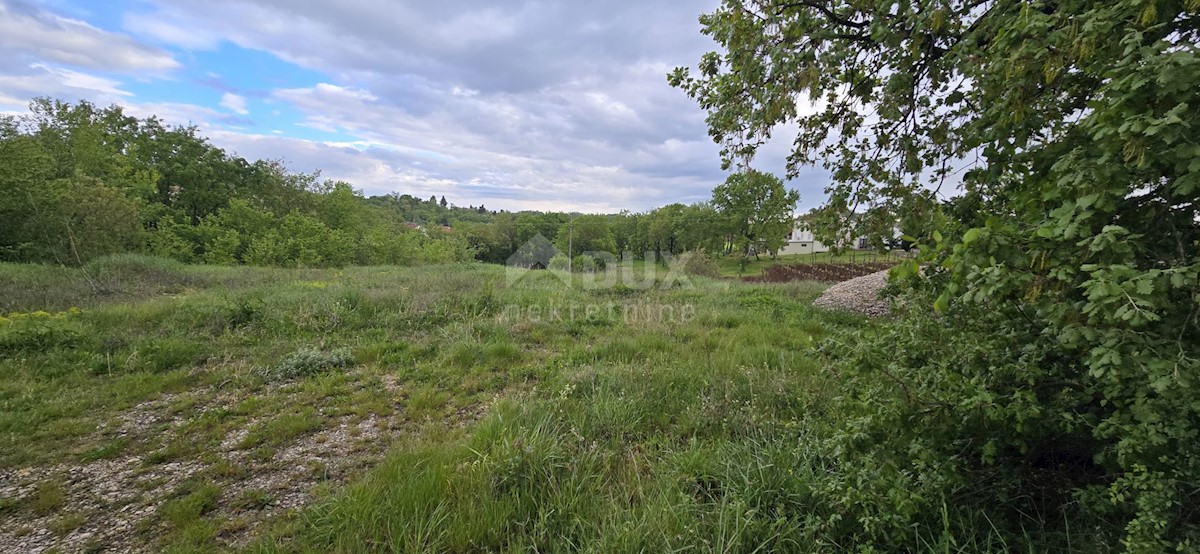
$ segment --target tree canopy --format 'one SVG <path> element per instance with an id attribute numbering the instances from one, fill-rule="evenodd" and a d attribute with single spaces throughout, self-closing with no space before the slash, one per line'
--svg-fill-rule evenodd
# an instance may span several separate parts
<path id="1" fill-rule="evenodd" d="M 833 176 L 817 237 L 831 240 L 851 214 L 871 212 L 881 221 L 902 221 L 925 255 L 926 282 L 940 317 L 913 314 L 882 349 L 914 353 L 904 358 L 859 359 L 859 367 L 875 379 L 900 380 L 905 403 L 887 403 L 879 390 L 874 406 L 930 406 L 887 417 L 876 407 L 875 423 L 921 428 L 922 439 L 903 434 L 879 440 L 893 450 L 874 451 L 911 472 L 937 462 L 939 470 L 912 474 L 910 502 L 942 494 L 961 500 L 956 507 L 1018 530 L 1028 520 L 995 507 L 1020 497 L 1033 512 L 1050 509 L 1116 525 L 1121 533 L 1104 536 L 1132 551 L 1189 550 L 1200 544 L 1200 403 L 1200 261 L 1200 110 L 1200 3 L 1195 0 L 1032 1 L 1000 0 L 935 1 L 729 0 L 700 19 L 704 29 L 722 48 L 702 58 L 696 71 L 679 67 L 668 78 L 707 110 L 709 128 L 728 166 L 745 162 L 785 123 L 798 129 L 788 167 L 793 176 L 803 165 L 823 163 Z M 939 352 L 916 336 L 972 346 L 973 359 L 958 352 Z M 898 527 L 923 524 L 893 505 L 889 521 Z M 955 194 L 954 210 L 929 209 Z M 1042 483 L 1033 476 L 1049 467 L 1056 476 Z M 885 517 L 868 506 L 860 517 Z M 884 543 L 882 526 L 867 534 Z M 1036 525 L 1055 525 L 1038 515 Z"/>
<path id="2" fill-rule="evenodd" d="M 721 214 L 733 240 L 734 247 L 740 253 L 742 269 L 752 254 L 777 251 L 783 244 L 794 227 L 793 211 L 799 199 L 799 192 L 787 190 L 779 178 L 756 170 L 747 169 L 730 175 L 724 183 L 713 189 L 712 205 Z"/>
<path id="3" fill-rule="evenodd" d="M 292 266 L 335 266 L 354 264 L 442 262 L 469 259 L 471 252 L 461 238 L 435 230 L 418 231 L 405 226 L 404 212 L 386 202 L 368 201 L 348 183 L 319 180 L 317 175 L 291 173 L 275 161 L 249 161 L 213 146 L 192 127 L 169 127 L 154 118 L 140 119 L 127 116 L 120 107 L 99 108 L 87 102 L 73 104 L 47 99 L 32 101 L 28 115 L 0 117 L 0 242 L 0 260 L 44 262 L 78 265 L 111 253 L 146 252 L 190 262 Z M 445 218 L 451 211 L 439 205 L 427 208 Z"/>

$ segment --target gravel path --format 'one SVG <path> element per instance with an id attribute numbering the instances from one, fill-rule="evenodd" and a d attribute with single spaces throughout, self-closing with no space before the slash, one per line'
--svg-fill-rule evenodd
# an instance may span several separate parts
<path id="1" fill-rule="evenodd" d="M 886 286 L 888 270 L 884 270 L 833 285 L 814 301 L 813 305 L 825 309 L 850 311 L 873 317 L 886 316 L 889 312 L 889 306 L 887 301 L 879 297 L 879 292 Z"/>

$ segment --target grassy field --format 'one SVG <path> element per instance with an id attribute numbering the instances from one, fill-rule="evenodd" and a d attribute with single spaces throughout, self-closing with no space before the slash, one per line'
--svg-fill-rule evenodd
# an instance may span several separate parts
<path id="1" fill-rule="evenodd" d="M 128 548 L 173 551 L 243 549 L 254 551 L 675 550 L 690 548 L 731 551 L 816 545 L 800 493 L 815 483 L 812 434 L 831 401 L 818 345 L 869 325 L 858 318 L 816 311 L 809 303 L 823 288 L 816 284 L 760 285 L 694 278 L 591 284 L 553 272 L 531 272 L 515 282 L 503 267 L 479 265 L 331 270 L 280 270 L 183 266 L 153 259 L 120 256 L 77 269 L 0 264 L 0 540 L 0 550 Z"/>

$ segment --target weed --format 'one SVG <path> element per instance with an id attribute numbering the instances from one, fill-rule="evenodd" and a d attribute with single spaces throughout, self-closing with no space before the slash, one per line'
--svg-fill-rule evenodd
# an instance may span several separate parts
<path id="1" fill-rule="evenodd" d="M 26 501 L 29 509 L 35 516 L 46 516 L 52 514 L 62 509 L 66 504 L 67 492 L 61 480 L 57 479 L 49 479 L 39 482 L 33 493 Z"/>
<path id="2" fill-rule="evenodd" d="M 277 364 L 265 372 L 266 376 L 272 379 L 281 380 L 301 378 L 337 368 L 347 367 L 354 362 L 349 349 L 339 349 L 331 351 L 324 351 L 314 348 L 302 348 L 285 357 Z"/>
<path id="3" fill-rule="evenodd" d="M 85 451 L 80 457 L 81 461 L 87 462 L 104 459 L 112 459 L 118 457 L 130 444 L 131 440 L 126 437 L 121 437 L 109 441 Z"/>
<path id="4" fill-rule="evenodd" d="M 252 427 L 246 437 L 241 440 L 237 446 L 242 449 L 249 449 L 265 445 L 270 446 L 278 446 L 284 444 L 300 436 L 321 428 L 324 424 L 324 419 L 316 413 L 312 407 L 305 407 L 292 412 L 279 415 Z"/>
<path id="5" fill-rule="evenodd" d="M 177 529 L 182 529 L 194 523 L 202 516 L 214 510 L 223 491 L 219 486 L 210 483 L 197 486 L 185 492 L 180 496 L 167 501 L 159 508 L 158 513 L 162 519 Z"/>
<path id="6" fill-rule="evenodd" d="M 81 513 L 75 512 L 70 512 L 62 515 L 49 524 L 48 529 L 55 535 L 59 537 L 63 537 L 86 524 L 88 520 L 87 516 Z"/>
<path id="7" fill-rule="evenodd" d="M 234 510 L 241 511 L 249 511 L 260 510 L 274 504 L 274 496 L 267 491 L 259 489 L 249 489 L 242 492 L 233 502 L 231 506 Z"/>

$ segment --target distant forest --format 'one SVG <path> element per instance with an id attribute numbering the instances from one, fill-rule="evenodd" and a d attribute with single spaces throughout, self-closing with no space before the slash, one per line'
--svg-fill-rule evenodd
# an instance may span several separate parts
<path id="1" fill-rule="evenodd" d="M 587 252 L 665 252 L 677 254 L 694 249 L 717 253 L 729 248 L 729 223 L 709 203 L 673 204 L 649 212 L 602 215 L 492 211 L 483 206 L 455 206 L 443 194 L 424 199 L 405 194 L 365 197 L 348 182 L 319 179 L 319 175 L 291 172 L 280 161 L 248 160 L 213 146 L 194 126 L 171 126 L 154 117 L 139 120 L 119 108 L 41 98 L 31 102 L 28 114 L 0 116 L 0 233 L 0 260 L 81 265 L 97 257 L 119 253 L 145 253 L 193 263 L 304 267 L 389 264 L 408 265 L 472 260 L 501 263 L 533 236 L 541 234 L 572 255 Z"/>

